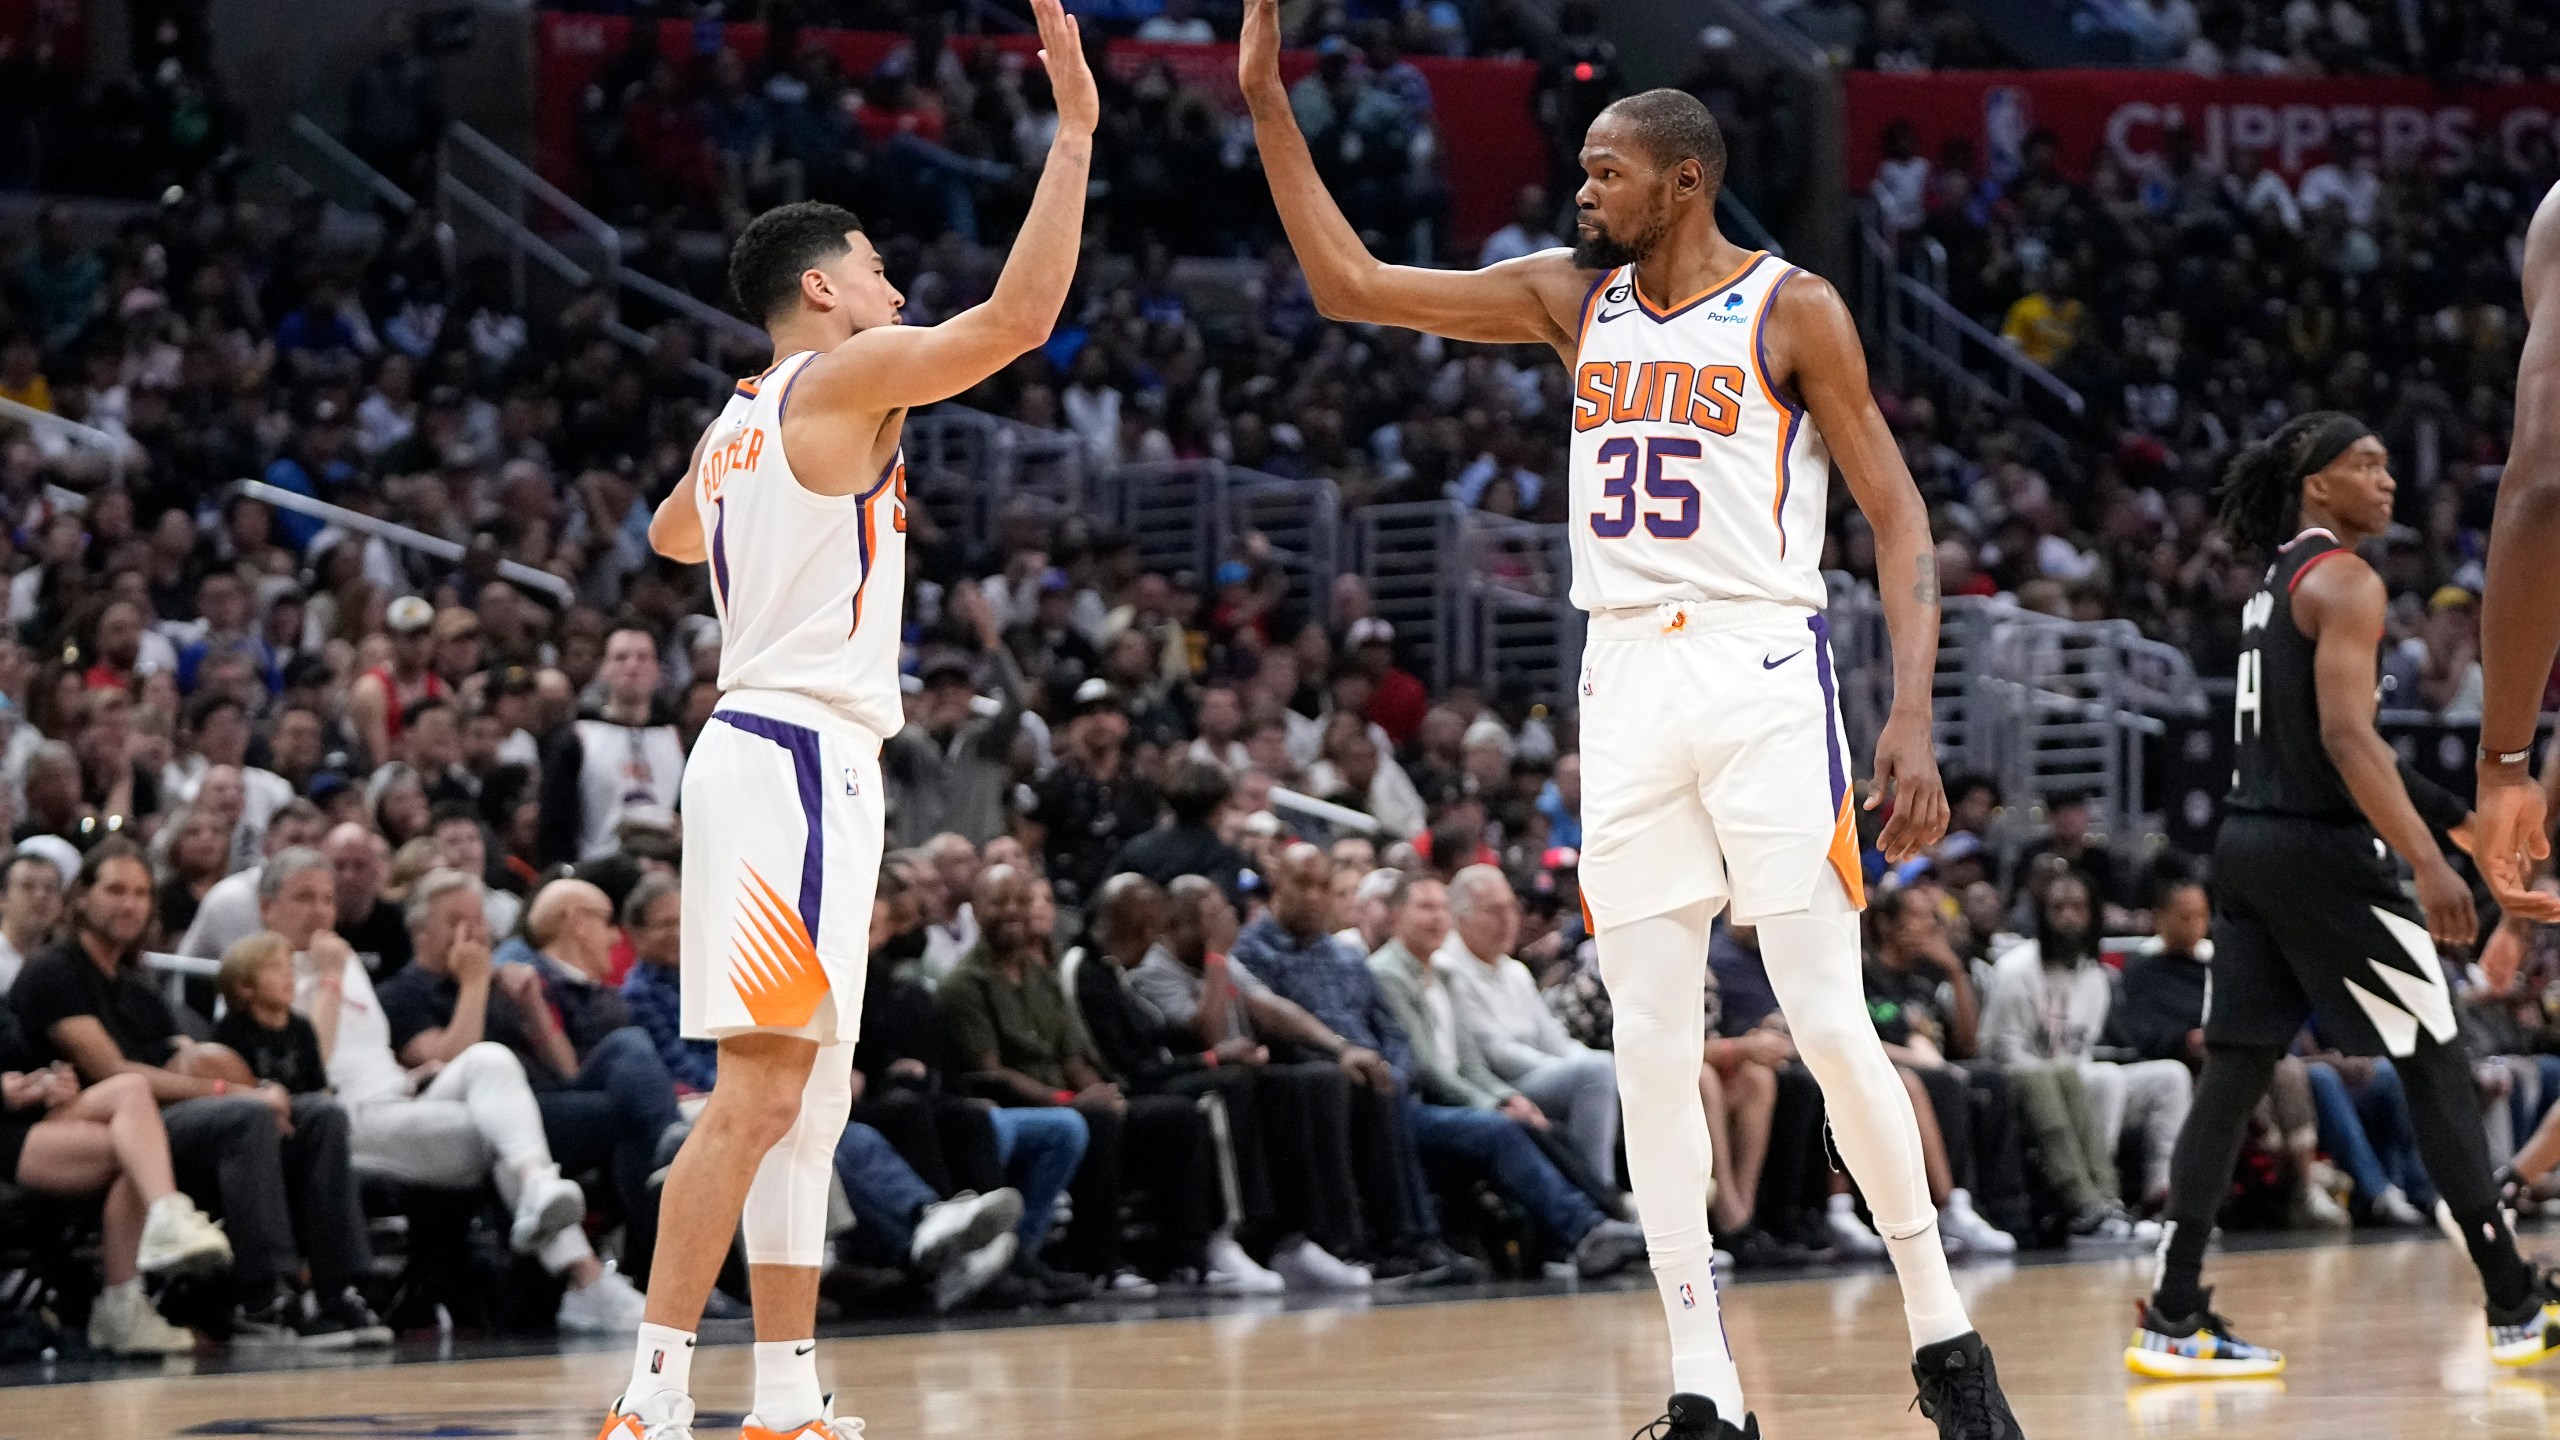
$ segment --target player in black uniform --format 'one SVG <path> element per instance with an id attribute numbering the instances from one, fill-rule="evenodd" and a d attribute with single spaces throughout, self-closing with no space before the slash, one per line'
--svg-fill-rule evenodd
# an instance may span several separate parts
<path id="1" fill-rule="evenodd" d="M 2461 801 L 2399 763 L 2374 726 L 2387 590 L 2355 548 L 2389 529 L 2395 488 L 2384 445 L 2357 419 L 2332 411 L 2297 417 L 2235 459 L 2223 481 L 2220 526 L 2239 547 L 2275 550 L 2264 584 L 2244 608 L 2236 701 L 2237 773 L 2212 862 L 2217 903 L 2202 1077 L 2175 1151 L 2160 1270 L 2124 1358 L 2129 1369 L 2154 1378 L 2265 1376 L 2282 1371 L 2282 1354 L 2235 1337 L 2200 1283 L 2203 1255 L 2251 1113 L 2300 1026 L 2316 1014 L 2323 1037 L 2345 1053 L 2389 1056 L 2404 1084 L 2421 1153 L 2484 1280 L 2493 1360 L 2526 1365 L 2560 1351 L 2560 1292 L 2521 1258 L 2496 1200 L 2486 1143 L 2436 944 L 2470 945 L 2478 926 L 2470 891 L 2445 860 L 2434 831 L 2467 845 L 2469 814 Z M 2413 867 L 2419 904 L 2411 906 L 2389 852 Z"/>

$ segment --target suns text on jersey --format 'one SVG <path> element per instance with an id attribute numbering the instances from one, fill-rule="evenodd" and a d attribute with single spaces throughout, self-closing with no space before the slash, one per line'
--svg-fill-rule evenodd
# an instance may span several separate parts
<path id="1" fill-rule="evenodd" d="M 1691 425 L 1719 436 L 1732 436 L 1743 414 L 1744 370 L 1732 365 L 1695 366 L 1676 360 L 1637 361 L 1585 361 L 1577 368 L 1573 423 L 1578 432 L 1609 423 L 1670 423 Z"/>

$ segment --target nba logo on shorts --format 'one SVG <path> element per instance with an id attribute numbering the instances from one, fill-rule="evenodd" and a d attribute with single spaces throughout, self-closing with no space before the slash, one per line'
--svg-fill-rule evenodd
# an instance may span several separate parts
<path id="1" fill-rule="evenodd" d="M 1678 1294 L 1681 1305 L 1684 1310 L 1694 1309 L 1696 1305 L 1694 1291 L 1691 1285 L 1684 1282 L 1678 1288 Z"/>

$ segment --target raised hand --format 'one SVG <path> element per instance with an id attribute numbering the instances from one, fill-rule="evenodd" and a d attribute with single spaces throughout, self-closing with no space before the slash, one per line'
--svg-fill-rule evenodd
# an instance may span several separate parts
<path id="1" fill-rule="evenodd" d="M 1238 60 L 1240 85 L 1248 100 L 1254 98 L 1257 87 L 1286 95 L 1277 64 L 1281 43 L 1277 0 L 1247 0 L 1239 42 Z"/>
<path id="2" fill-rule="evenodd" d="M 1098 127 L 1100 106 L 1097 85 L 1084 56 L 1077 19 L 1064 13 L 1060 0 L 1032 0 L 1032 7 L 1042 45 L 1040 58 L 1050 78 L 1061 130 L 1089 136 Z"/>

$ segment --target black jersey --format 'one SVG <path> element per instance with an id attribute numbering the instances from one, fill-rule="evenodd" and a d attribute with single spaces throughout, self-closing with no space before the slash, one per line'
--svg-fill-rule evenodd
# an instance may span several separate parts
<path id="1" fill-rule="evenodd" d="M 2315 668 L 2315 642 L 2294 623 L 2290 601 L 2303 574 L 2344 550 L 2325 528 L 2303 531 L 2279 550 L 2262 584 L 2244 607 L 2235 697 L 2236 765 L 2229 807 L 2235 813 L 2279 815 L 2359 824 L 2365 819 L 2322 742 Z"/>

